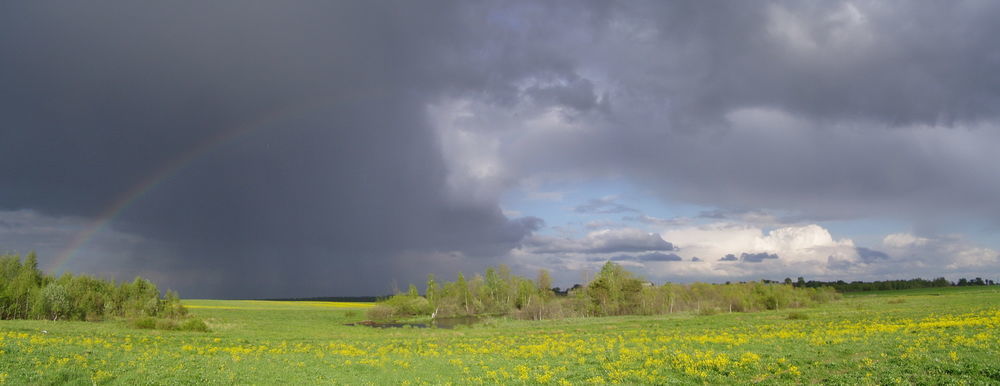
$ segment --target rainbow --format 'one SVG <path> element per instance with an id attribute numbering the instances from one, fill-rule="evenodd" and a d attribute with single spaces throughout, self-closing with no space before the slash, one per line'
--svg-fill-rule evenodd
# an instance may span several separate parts
<path id="1" fill-rule="evenodd" d="M 56 258 L 49 263 L 45 270 L 50 273 L 57 274 L 67 262 L 73 259 L 84 246 L 97 234 L 107 227 L 122 212 L 146 193 L 152 190 L 198 159 L 215 149 L 272 125 L 282 120 L 332 104 L 336 100 L 329 98 L 327 99 L 315 100 L 310 103 L 289 105 L 272 111 L 246 123 L 218 133 L 205 139 L 165 162 L 146 177 L 142 179 L 120 194 L 92 221 L 74 236 L 68 245 L 59 252 Z"/>

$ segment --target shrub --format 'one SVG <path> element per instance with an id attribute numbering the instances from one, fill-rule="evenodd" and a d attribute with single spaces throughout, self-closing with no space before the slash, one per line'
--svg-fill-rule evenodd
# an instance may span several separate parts
<path id="1" fill-rule="evenodd" d="M 175 321 L 168 319 L 157 319 L 155 325 L 157 330 L 174 330 L 178 329 L 178 325 Z"/>
<path id="2" fill-rule="evenodd" d="M 405 317 L 420 315 L 430 315 L 433 310 L 428 300 L 425 298 L 416 294 L 415 290 L 408 293 L 401 293 L 393 296 L 381 302 L 375 307 L 368 311 L 369 318 L 376 320 L 389 320 L 394 318 Z"/>
<path id="3" fill-rule="evenodd" d="M 89 322 L 98 322 L 103 320 L 104 319 L 101 314 L 91 311 L 92 312 L 87 312 L 85 316 L 85 320 Z"/>
<path id="4" fill-rule="evenodd" d="M 395 312 L 394 313 L 399 316 L 408 316 L 429 314 L 433 311 L 428 301 L 424 298 L 418 295 L 404 294 L 398 294 L 384 302 L 385 305 L 393 308 Z"/>
<path id="5" fill-rule="evenodd" d="M 179 329 L 185 331 L 209 332 L 209 329 L 205 322 L 201 320 L 196 318 L 192 318 L 185 321 L 180 324 Z"/>
<path id="6" fill-rule="evenodd" d="M 802 312 L 791 312 L 787 315 L 786 319 L 789 320 L 804 320 L 810 318 L 807 316 L 809 315 Z"/>
<path id="7" fill-rule="evenodd" d="M 518 319 L 531 320 L 556 319 L 575 316 L 580 316 L 573 311 L 573 299 L 563 299 L 553 298 L 547 299 L 539 297 L 535 297 L 530 303 L 523 308 L 512 312 L 511 315 Z"/>
<path id="8" fill-rule="evenodd" d="M 394 308 L 390 306 L 380 304 L 375 306 L 371 308 L 367 311 L 367 315 L 369 319 L 383 321 L 392 319 L 394 315 Z"/>
<path id="9" fill-rule="evenodd" d="M 141 329 L 155 329 L 157 322 L 155 318 L 149 317 L 144 317 L 142 318 L 132 319 L 130 323 L 133 327 Z"/>

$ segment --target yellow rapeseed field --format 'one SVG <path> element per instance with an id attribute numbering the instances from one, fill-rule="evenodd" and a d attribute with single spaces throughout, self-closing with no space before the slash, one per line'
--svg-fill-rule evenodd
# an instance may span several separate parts
<path id="1" fill-rule="evenodd" d="M 498 384 L 523 383 L 559 384 L 772 383 L 847 382 L 875 384 L 966 381 L 972 383 L 1000 382 L 1000 294 L 983 292 L 951 294 L 973 310 L 961 313 L 956 305 L 946 307 L 947 296 L 929 296 L 889 308 L 884 297 L 852 298 L 811 311 L 807 320 L 788 320 L 782 312 L 693 316 L 598 318 L 539 322 L 499 321 L 459 330 L 415 329 L 378 329 L 344 326 L 340 322 L 363 318 L 363 308 L 346 304 L 199 301 L 189 306 L 212 323 L 214 331 L 207 333 L 130 330 L 112 323 L 93 324 L 20 321 L 0 323 L 0 382 L 19 383 L 84 380 L 88 383 L 286 383 Z M 286 331 L 266 331 L 283 325 Z"/>

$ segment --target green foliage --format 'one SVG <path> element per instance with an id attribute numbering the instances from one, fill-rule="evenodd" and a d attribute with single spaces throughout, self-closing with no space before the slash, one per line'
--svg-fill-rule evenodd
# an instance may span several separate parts
<path id="1" fill-rule="evenodd" d="M 195 318 L 191 318 L 184 321 L 179 324 L 179 329 L 185 331 L 204 332 L 208 332 L 209 328 L 205 322 L 200 319 Z"/>
<path id="2" fill-rule="evenodd" d="M 118 323 L 68 323 L 45 320 L 0 320 L 0 378 L 13 385 L 58 384 L 392 384 L 593 384 L 598 383 L 708 385 L 775 384 L 906 384 L 925 385 L 948 384 L 994 385 L 1000 377 L 1000 289 L 985 287 L 951 287 L 938 289 L 844 295 L 850 300 L 819 305 L 803 320 L 787 320 L 793 309 L 752 313 L 729 313 L 727 307 L 712 317 L 691 317 L 694 312 L 673 315 L 576 318 L 538 322 L 496 318 L 459 330 L 428 328 L 378 329 L 344 324 L 358 321 L 363 308 L 341 308 L 309 302 L 276 302 L 217 300 L 185 300 L 192 315 L 212 325 L 213 333 L 165 333 L 159 330 L 129 328 Z M 556 303 L 571 307 L 581 289 L 566 296 L 556 296 Z M 665 293 L 663 287 L 685 292 L 688 285 L 643 287 L 645 291 Z M 888 300 L 905 295 L 906 303 L 888 304 Z"/>
<path id="3" fill-rule="evenodd" d="M 811 288 L 826 287 L 832 287 L 837 291 L 842 293 L 853 292 L 897 290 L 927 288 L 939 288 L 953 286 L 992 286 L 997 284 L 991 279 L 985 279 L 978 277 L 973 279 L 961 278 L 955 282 L 951 282 L 942 276 L 932 280 L 918 278 L 903 280 L 891 280 L 867 282 L 861 281 L 846 282 L 842 280 L 825 282 L 811 280 L 807 282 L 800 276 L 794 285 L 797 287 L 807 287 Z"/>
<path id="4" fill-rule="evenodd" d="M 67 273 L 57 278 L 45 274 L 38 269 L 37 256 L 31 252 L 23 261 L 19 255 L 0 255 L 0 319 L 32 319 L 100 321 L 109 318 L 121 318 L 141 320 L 148 317 L 178 319 L 187 316 L 187 310 L 182 306 L 178 293 L 168 290 L 166 296 L 161 299 L 160 292 L 153 283 L 138 277 L 133 281 L 120 284 L 83 275 L 74 275 Z M 148 324 L 144 320 L 139 324 Z"/>
<path id="5" fill-rule="evenodd" d="M 415 287 L 411 286 L 410 290 L 406 293 L 399 293 L 382 302 L 377 306 L 369 310 L 368 315 L 370 319 L 377 320 L 390 320 L 420 315 L 430 314 L 432 311 L 430 302 L 425 298 L 419 295 Z"/>
<path id="6" fill-rule="evenodd" d="M 707 315 L 723 312 L 746 312 L 804 307 L 836 300 L 840 295 L 830 288 L 798 288 L 790 284 L 756 282 L 725 284 L 694 283 L 687 285 L 667 283 L 658 287 L 636 277 L 621 266 L 608 261 L 591 282 L 560 297 L 551 288 L 553 280 L 547 271 L 541 270 L 534 281 L 513 275 L 506 266 L 487 269 L 484 276 L 476 275 L 469 281 L 459 272 L 456 282 L 444 283 L 443 288 L 430 274 L 425 295 L 421 297 L 413 285 L 407 292 L 394 295 L 368 311 L 369 318 L 375 320 L 389 320 L 419 316 L 448 317 L 479 315 L 511 316 L 523 319 L 547 319 L 582 316 L 651 315 L 685 312 Z"/>
<path id="7" fill-rule="evenodd" d="M 802 312 L 794 311 L 795 312 L 791 312 L 787 315 L 786 319 L 791 320 L 804 320 L 809 318 L 807 314 Z"/>
<path id="8" fill-rule="evenodd" d="M 71 310 L 70 298 L 65 287 L 58 283 L 55 282 L 47 284 L 41 291 L 42 305 L 42 313 L 47 317 L 51 316 L 51 320 L 58 320 L 60 316 L 66 317 Z"/>
<path id="9" fill-rule="evenodd" d="M 587 285 L 585 294 L 591 300 L 591 305 L 587 311 L 589 315 L 600 316 L 639 314 L 642 294 L 642 281 L 632 276 L 632 274 L 619 265 L 609 261 L 602 268 L 593 281 Z"/>
<path id="10" fill-rule="evenodd" d="M 141 317 L 143 318 L 138 318 L 130 320 L 129 324 L 134 328 L 145 329 L 156 329 L 156 319 L 152 317 Z"/>
<path id="11" fill-rule="evenodd" d="M 156 330 L 178 330 L 178 325 L 175 320 L 167 319 L 156 319 L 155 326 Z"/>

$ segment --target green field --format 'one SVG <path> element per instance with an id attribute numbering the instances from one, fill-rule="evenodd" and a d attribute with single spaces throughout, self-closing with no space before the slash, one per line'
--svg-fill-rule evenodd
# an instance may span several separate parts
<path id="1" fill-rule="evenodd" d="M 843 384 L 938 383 L 1000 384 L 1000 290 L 996 287 L 968 287 L 853 294 L 839 301 L 807 309 L 709 315 L 676 314 L 667 316 L 588 318 L 536 322 L 497 320 L 454 330 L 409 328 L 379 329 L 343 324 L 364 319 L 365 304 L 349 303 L 185 300 L 192 314 L 206 320 L 213 331 L 206 333 L 132 329 L 121 322 L 0 321 L 0 383 L 19 384 L 71 383 L 76 384 L 134 383 L 291 384 L 334 383 L 361 384 L 632 383 L 730 384 L 735 383 L 839 383 Z"/>

